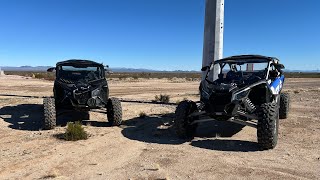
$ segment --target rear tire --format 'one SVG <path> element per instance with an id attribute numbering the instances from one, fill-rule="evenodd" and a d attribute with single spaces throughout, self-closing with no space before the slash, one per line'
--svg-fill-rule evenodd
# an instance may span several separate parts
<path id="1" fill-rule="evenodd" d="M 275 103 L 266 103 L 261 105 L 261 108 L 257 128 L 257 133 L 258 143 L 263 150 L 272 149 L 277 145 L 278 138 L 279 120 L 279 112 L 278 105 Z"/>
<path id="2" fill-rule="evenodd" d="M 195 102 L 191 101 L 182 101 L 178 106 L 175 112 L 175 118 L 173 126 L 174 126 L 176 133 L 180 138 L 192 138 L 196 132 L 197 124 L 191 124 L 194 120 L 194 118 L 187 117 L 190 115 L 190 114 L 198 110 Z"/>
<path id="3" fill-rule="evenodd" d="M 287 93 L 281 93 L 280 97 L 280 101 L 279 116 L 280 119 L 286 119 L 288 116 L 290 104 L 290 95 Z"/>
<path id="4" fill-rule="evenodd" d="M 49 130 L 54 129 L 56 126 L 56 114 L 55 103 L 55 99 L 51 98 L 44 98 L 43 102 L 44 108 L 44 129 Z"/>
<path id="5" fill-rule="evenodd" d="M 116 98 L 109 98 L 107 105 L 107 114 L 108 120 L 112 125 L 113 126 L 117 126 L 121 125 L 122 121 L 122 111 L 121 102 Z"/>

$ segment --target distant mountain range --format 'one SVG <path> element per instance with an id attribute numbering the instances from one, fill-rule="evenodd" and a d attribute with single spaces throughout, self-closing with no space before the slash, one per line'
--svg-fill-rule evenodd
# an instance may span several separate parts
<path id="1" fill-rule="evenodd" d="M 134 72 L 182 72 L 186 73 L 187 72 L 191 73 L 196 72 L 194 73 L 198 73 L 201 71 L 184 71 L 180 70 L 172 71 L 162 71 L 149 69 L 137 68 L 139 69 L 133 68 L 128 68 L 117 67 L 113 68 L 109 68 L 110 71 L 115 72 L 129 72 L 127 73 Z M 35 71 L 39 72 L 48 71 L 46 70 L 52 66 L 35 66 L 37 67 L 29 66 L 12 67 L 6 66 L 2 66 L 4 67 L 0 67 L 2 71 Z"/>
<path id="2" fill-rule="evenodd" d="M 116 68 L 111 68 L 109 69 L 113 72 L 129 72 L 127 73 L 134 72 L 161 72 L 165 73 L 167 72 L 171 72 L 180 73 L 178 72 L 185 73 L 198 73 L 201 71 L 185 71 L 181 70 L 169 71 L 162 71 L 149 69 L 137 68 L 139 69 L 133 68 L 128 68 L 118 67 L 114 67 Z M 46 70 L 52 66 L 35 66 L 37 67 L 29 66 L 25 66 L 15 67 L 3 66 L 5 67 L 0 67 L 1 70 L 6 71 L 40 71 L 38 72 L 44 71 L 48 71 Z M 320 73 L 320 70 L 285 70 L 285 72 L 297 72 L 314 73 Z"/>
<path id="3" fill-rule="evenodd" d="M 1 70 L 6 71 L 47 71 L 48 68 L 50 68 L 50 66 L 35 66 L 37 67 L 29 66 L 24 66 L 16 67 L 12 67 L 4 66 L 6 67 L 1 67 L 0 66 Z"/>

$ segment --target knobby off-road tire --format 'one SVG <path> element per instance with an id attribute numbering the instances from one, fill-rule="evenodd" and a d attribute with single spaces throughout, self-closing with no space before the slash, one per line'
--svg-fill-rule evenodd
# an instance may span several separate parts
<path id="1" fill-rule="evenodd" d="M 280 101 L 279 116 L 280 119 L 286 119 L 288 116 L 290 105 L 290 95 L 287 93 L 281 93 L 280 97 Z"/>
<path id="2" fill-rule="evenodd" d="M 116 98 L 109 98 L 107 105 L 107 114 L 108 120 L 113 126 L 117 126 L 121 125 L 122 121 L 122 111 L 121 102 Z"/>
<path id="3" fill-rule="evenodd" d="M 43 102 L 44 108 L 44 123 L 43 128 L 46 130 L 54 129 L 56 126 L 56 113 L 55 102 L 54 98 L 44 98 Z"/>
<path id="4" fill-rule="evenodd" d="M 195 112 L 197 109 L 196 103 L 192 101 L 182 101 L 178 106 L 176 109 L 175 114 L 176 118 L 175 116 L 174 124 L 173 125 L 177 135 L 181 138 L 192 138 L 196 132 L 197 124 L 190 124 L 193 122 L 194 118 L 188 117 L 191 113 Z"/>
<path id="5" fill-rule="evenodd" d="M 257 129 L 257 133 L 258 143 L 262 149 L 262 150 L 273 149 L 277 144 L 278 139 L 279 119 L 279 111 L 277 103 L 266 103 L 261 105 L 261 108 L 258 121 Z"/>

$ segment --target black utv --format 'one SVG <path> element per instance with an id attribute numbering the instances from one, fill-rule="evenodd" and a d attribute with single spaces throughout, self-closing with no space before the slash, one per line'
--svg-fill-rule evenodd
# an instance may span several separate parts
<path id="1" fill-rule="evenodd" d="M 258 143 L 262 149 L 271 149 L 275 147 L 278 139 L 279 119 L 283 119 L 287 118 L 289 109 L 289 94 L 281 92 L 285 78 L 282 70 L 284 67 L 277 58 L 255 55 L 242 55 L 238 56 L 234 56 L 218 60 L 208 66 L 202 68 L 202 72 L 206 72 L 206 77 L 202 81 L 199 88 L 200 94 L 200 103 L 196 103 L 192 101 L 182 101 L 178 106 L 175 112 L 176 116 L 174 124 L 178 136 L 185 138 L 193 137 L 198 123 L 215 120 L 222 121 L 228 121 L 257 128 L 257 135 Z M 216 80 L 211 81 L 208 75 L 213 76 L 212 69 L 219 69 L 220 71 Z"/>
<path id="2" fill-rule="evenodd" d="M 58 62 L 54 68 L 49 68 L 48 72 L 56 71 L 56 77 L 53 88 L 54 98 L 44 98 L 43 105 L 44 103 L 44 129 L 52 129 L 56 127 L 57 111 L 62 112 L 70 110 L 77 112 L 85 112 L 86 116 L 85 119 L 89 119 L 89 111 L 92 109 L 106 108 L 108 120 L 112 125 L 120 125 L 122 121 L 122 110 L 120 101 L 116 98 L 109 98 L 109 90 L 105 72 L 106 71 L 104 65 L 90 60 L 71 60 Z"/>

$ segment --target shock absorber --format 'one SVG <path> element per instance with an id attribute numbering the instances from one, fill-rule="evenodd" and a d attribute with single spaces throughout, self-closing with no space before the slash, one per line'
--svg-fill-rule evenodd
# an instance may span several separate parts
<path id="1" fill-rule="evenodd" d="M 253 113 L 256 109 L 255 105 L 253 104 L 249 98 L 244 98 L 243 102 L 247 111 L 251 113 Z"/>

